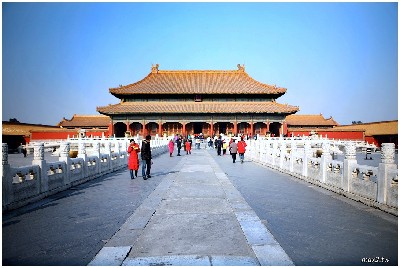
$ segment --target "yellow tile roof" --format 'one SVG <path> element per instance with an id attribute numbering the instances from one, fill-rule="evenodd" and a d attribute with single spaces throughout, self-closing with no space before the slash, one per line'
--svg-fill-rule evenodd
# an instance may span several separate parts
<path id="1" fill-rule="evenodd" d="M 118 104 L 100 107 L 97 107 L 97 111 L 103 114 L 107 114 L 111 115 L 132 113 L 133 114 L 161 114 L 165 113 L 170 114 L 190 114 L 219 113 L 231 114 L 232 113 L 240 113 L 244 114 L 249 113 L 279 113 L 288 114 L 297 112 L 299 109 L 298 107 L 285 104 L 281 104 L 274 102 L 162 102 L 151 101 L 147 102 L 122 102 Z"/>
<path id="2" fill-rule="evenodd" d="M 110 117 L 103 115 L 80 115 L 74 114 L 72 118 L 69 120 L 64 118 L 57 126 L 66 127 L 108 127 L 111 122 L 111 121 Z"/>
<path id="3" fill-rule="evenodd" d="M 286 121 L 289 127 L 290 126 L 337 126 L 338 124 L 332 117 L 327 119 L 326 119 L 321 115 L 323 114 L 316 115 L 318 114 L 312 115 L 293 114 L 286 117 Z"/>
<path id="4" fill-rule="evenodd" d="M 369 123 L 355 124 L 343 126 L 335 127 L 334 129 L 340 130 L 341 129 L 358 129 L 365 130 L 365 135 L 367 136 L 388 135 L 397 135 L 398 133 L 398 120 L 394 120 L 392 121 L 371 122 Z"/>
<path id="5" fill-rule="evenodd" d="M 116 95 L 149 94 L 270 94 L 281 95 L 286 92 L 286 88 L 278 87 L 271 85 L 261 83 L 253 79 L 244 71 L 244 67 L 237 70 L 228 70 L 224 71 L 212 70 L 199 70 L 179 71 L 173 70 L 159 71 L 158 68 L 151 72 L 143 79 L 138 82 L 116 88 L 109 88 L 111 94 Z"/>
<path id="6" fill-rule="evenodd" d="M 2 135 L 17 135 L 28 136 L 30 135 L 30 131 L 35 131 L 40 130 L 51 131 L 58 130 L 59 128 L 55 126 L 49 126 L 30 124 L 18 123 L 2 122 Z"/>
<path id="7" fill-rule="evenodd" d="M 349 132 L 360 131 L 364 132 L 364 130 L 362 129 L 356 129 L 348 128 L 350 129 L 336 128 L 337 127 L 331 128 L 322 128 L 318 126 L 317 126 L 313 128 L 292 128 L 288 127 L 288 131 L 291 132 L 301 131 L 304 132 L 312 131 L 323 132 Z"/>

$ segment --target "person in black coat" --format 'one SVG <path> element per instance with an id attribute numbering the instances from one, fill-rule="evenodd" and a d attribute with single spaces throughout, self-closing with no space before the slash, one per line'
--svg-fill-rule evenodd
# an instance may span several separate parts
<path id="1" fill-rule="evenodd" d="M 181 156 L 180 153 L 180 152 L 182 145 L 182 140 L 180 136 L 177 140 L 177 146 L 178 152 L 177 156 Z"/>
<path id="2" fill-rule="evenodd" d="M 216 140 L 217 152 L 218 156 L 221 156 L 222 138 L 220 135 L 217 141 Z"/>
<path id="3" fill-rule="evenodd" d="M 142 143 L 141 149 L 142 169 L 142 175 L 144 180 L 146 180 L 149 178 L 151 178 L 150 172 L 151 168 L 151 158 L 152 160 L 150 145 L 151 136 L 149 135 L 147 135 L 145 140 Z"/>

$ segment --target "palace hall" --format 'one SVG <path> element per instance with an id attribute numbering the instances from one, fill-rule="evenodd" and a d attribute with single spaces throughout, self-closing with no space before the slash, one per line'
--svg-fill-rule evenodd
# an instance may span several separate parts
<path id="1" fill-rule="evenodd" d="M 127 85 L 109 89 L 110 93 L 121 101 L 119 103 L 107 106 L 97 107 L 98 112 L 111 118 L 112 133 L 117 137 L 121 137 L 128 133 L 133 136 L 155 135 L 164 136 L 179 134 L 184 136 L 203 133 L 205 137 L 221 134 L 244 135 L 278 136 L 287 132 L 286 116 L 296 113 L 300 107 L 278 103 L 276 100 L 287 92 L 286 88 L 265 84 L 254 79 L 246 73 L 244 65 L 237 64 L 237 70 L 159 70 L 159 64 L 152 66 L 150 73 L 141 80 Z"/>

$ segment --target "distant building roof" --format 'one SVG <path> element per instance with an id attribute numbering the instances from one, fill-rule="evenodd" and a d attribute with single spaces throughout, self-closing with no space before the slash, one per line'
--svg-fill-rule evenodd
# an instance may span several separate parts
<path id="1" fill-rule="evenodd" d="M 368 136 L 389 135 L 397 135 L 398 133 L 398 120 L 392 120 L 394 121 L 390 121 L 372 122 L 368 123 L 356 124 L 340 126 L 334 128 L 335 130 L 346 129 L 358 129 L 365 130 L 365 135 Z"/>
<path id="2" fill-rule="evenodd" d="M 333 128 L 325 128 L 321 129 L 311 128 L 288 128 L 288 131 L 291 132 L 309 132 L 313 131 L 322 132 L 364 132 L 364 130 L 363 129 L 351 128 L 346 129 L 346 128 L 335 127 Z"/>
<path id="3" fill-rule="evenodd" d="M 45 131 L 53 131 L 59 129 L 59 127 L 55 126 L 42 125 L 38 124 L 31 124 L 19 123 L 3 121 L 2 124 L 2 135 L 26 136 L 30 136 L 30 131 L 44 130 Z"/>
<path id="4" fill-rule="evenodd" d="M 311 115 L 291 114 L 286 117 L 286 120 L 288 127 L 292 126 L 297 126 L 301 127 L 302 126 L 306 127 L 313 126 L 324 126 L 324 127 L 328 126 L 332 127 L 334 126 L 338 126 L 338 123 L 331 117 L 327 119 L 325 119 L 322 115 L 322 114 Z"/>
<path id="5" fill-rule="evenodd" d="M 124 114 L 128 113 L 143 114 L 158 114 L 162 113 L 173 114 L 186 114 L 209 113 L 221 113 L 225 114 L 238 113 L 278 113 L 287 114 L 296 112 L 300 109 L 298 107 L 285 104 L 281 104 L 274 102 L 197 102 L 162 102 L 151 101 L 147 102 L 122 102 L 118 104 L 100 107 L 97 107 L 97 111 L 101 113 L 113 115 L 114 114 Z"/>
<path id="6" fill-rule="evenodd" d="M 72 118 L 70 120 L 63 118 L 63 119 L 58 125 L 58 126 L 63 127 L 72 127 L 76 128 L 83 127 L 108 127 L 111 121 L 110 117 L 103 115 L 80 115 L 74 114 Z"/>
<path id="7" fill-rule="evenodd" d="M 137 82 L 127 85 L 109 89 L 110 93 L 116 96 L 139 94 L 271 94 L 279 96 L 286 92 L 286 88 L 278 87 L 271 85 L 260 83 L 249 76 L 245 71 L 243 66 L 238 65 L 238 70 L 186 70 L 182 71 L 174 70 L 166 70 L 164 71 L 158 70 L 158 64 L 152 67 L 152 71 L 143 79 Z"/>

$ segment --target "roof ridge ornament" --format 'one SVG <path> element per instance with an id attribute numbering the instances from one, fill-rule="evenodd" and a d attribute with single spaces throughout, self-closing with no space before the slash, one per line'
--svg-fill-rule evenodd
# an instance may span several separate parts
<path id="1" fill-rule="evenodd" d="M 238 70 L 238 71 L 245 72 L 245 65 L 243 64 L 244 65 L 237 64 Z"/>
<path id="2" fill-rule="evenodd" d="M 152 63 L 151 72 L 154 73 L 158 73 L 158 70 L 159 64 L 153 65 Z"/>

